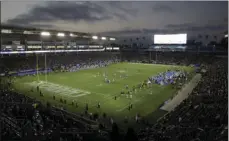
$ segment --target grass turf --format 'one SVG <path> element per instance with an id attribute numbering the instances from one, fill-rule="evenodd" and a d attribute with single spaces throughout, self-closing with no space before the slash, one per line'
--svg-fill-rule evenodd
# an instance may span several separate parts
<path id="1" fill-rule="evenodd" d="M 116 120 L 123 120 L 125 116 L 134 117 L 138 113 L 142 116 L 148 116 L 157 110 L 161 104 L 175 94 L 176 90 L 171 87 L 170 85 L 166 86 L 161 86 L 154 83 L 151 88 L 146 88 L 139 90 L 135 93 L 131 94 L 133 95 L 132 99 L 120 95 L 120 91 L 125 90 L 125 85 L 129 84 L 129 88 L 137 85 L 145 80 L 150 76 L 154 76 L 161 72 L 165 72 L 166 70 L 174 68 L 183 69 L 187 71 L 192 72 L 194 68 L 181 66 L 162 65 L 144 64 L 122 63 L 110 65 L 108 67 L 91 69 L 83 70 L 76 72 L 51 73 L 47 75 L 48 83 L 38 83 L 38 76 L 28 76 L 16 78 L 14 85 L 14 87 L 17 91 L 25 93 L 27 96 L 38 99 L 40 101 L 45 103 L 48 101 L 53 105 L 62 105 L 68 110 L 72 112 L 80 113 L 84 112 L 85 106 L 88 102 L 89 112 L 95 113 L 96 112 L 101 116 L 104 112 L 110 117 L 112 117 Z M 104 81 L 103 73 L 106 73 L 108 75 L 108 79 L 113 80 L 113 77 L 115 81 L 108 84 Z M 36 85 L 40 85 L 40 88 L 44 95 L 42 98 L 36 90 Z M 46 79 L 45 75 L 39 74 L 39 81 L 45 81 Z M 67 100 L 67 104 L 63 104 L 59 102 L 61 97 Z M 74 99 L 78 103 L 78 107 L 70 105 Z M 129 111 L 128 109 L 129 103 L 133 103 L 133 108 Z M 124 74 L 128 74 L 127 78 L 121 78 L 119 77 Z M 98 101 L 102 107 L 97 108 Z M 52 96 L 55 95 L 56 99 L 54 101 Z M 34 91 L 30 92 L 33 86 Z M 114 96 L 118 96 L 115 101 Z"/>

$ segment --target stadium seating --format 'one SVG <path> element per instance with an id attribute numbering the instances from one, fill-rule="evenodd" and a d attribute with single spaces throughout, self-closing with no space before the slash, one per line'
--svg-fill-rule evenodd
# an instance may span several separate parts
<path id="1" fill-rule="evenodd" d="M 127 60 L 133 62 L 140 62 L 168 64 L 181 64 L 188 65 L 198 63 L 204 65 L 208 72 L 203 73 L 203 78 L 188 98 L 184 101 L 174 110 L 163 117 L 154 125 L 149 125 L 137 132 L 137 137 L 130 128 L 127 136 L 120 134 L 118 140 L 130 140 L 130 136 L 134 136 L 131 140 L 149 141 L 222 141 L 227 139 L 228 113 L 227 96 L 227 74 L 227 60 L 207 55 L 206 56 L 195 54 L 183 53 L 159 52 L 156 54 L 152 55 L 150 59 L 148 54 L 144 55 L 128 54 L 123 53 L 122 58 L 118 58 L 116 54 L 108 53 L 90 53 L 74 54 L 70 53 L 66 54 L 51 54 L 47 55 L 47 63 L 45 67 L 45 57 L 41 55 L 38 56 L 38 66 L 36 65 L 37 59 L 36 55 L 26 56 L 10 56 L 6 57 L 1 60 L 1 73 L 9 74 L 13 72 L 40 68 L 51 68 L 53 72 L 59 70 L 74 71 L 78 64 L 81 66 L 94 66 L 100 63 L 104 65 L 121 60 Z M 79 141 L 94 140 L 115 140 L 111 134 L 109 138 L 109 131 L 106 129 L 93 128 L 93 124 L 95 120 L 70 113 L 62 109 L 46 103 L 41 103 L 7 88 L 4 84 L 4 89 L 0 90 L 1 98 L 1 121 L 2 125 L 1 134 L 3 140 L 29 140 L 33 139 L 40 140 L 64 140 L 68 141 L 75 140 Z"/>
<path id="2" fill-rule="evenodd" d="M 142 130 L 138 135 L 139 135 L 140 140 L 144 141 L 148 140 L 157 141 L 161 140 L 192 141 L 216 141 L 227 140 L 227 135 L 226 135 L 228 123 L 227 122 L 228 117 L 227 113 L 228 109 L 227 101 L 228 97 L 227 92 L 227 84 L 228 86 L 227 77 L 227 66 L 226 61 L 218 60 L 209 66 L 209 71 L 206 73 L 201 81 L 190 95 L 190 97 L 181 104 L 173 111 L 165 116 L 154 125 Z"/>

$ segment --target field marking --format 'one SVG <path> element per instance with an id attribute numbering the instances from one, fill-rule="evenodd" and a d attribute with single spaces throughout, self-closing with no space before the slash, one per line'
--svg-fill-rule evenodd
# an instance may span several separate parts
<path id="1" fill-rule="evenodd" d="M 58 84 L 53 84 L 55 83 L 48 82 L 48 84 L 45 82 L 39 82 L 33 81 L 35 82 L 27 83 L 23 83 L 26 85 L 33 86 L 31 87 L 36 88 L 38 85 L 40 89 L 44 89 L 44 90 L 49 92 L 54 95 L 63 96 L 67 96 L 65 97 L 72 99 L 70 98 L 75 98 L 85 96 L 92 93 L 86 91 L 77 89 L 71 88 L 67 86 L 63 86 Z M 101 95 L 103 96 L 103 100 L 106 101 L 103 103 L 106 103 L 109 98 L 109 100 L 113 99 L 114 95 L 113 93 L 113 95 L 101 93 L 93 92 L 92 94 L 96 94 L 101 96 Z"/>
<path id="2" fill-rule="evenodd" d="M 101 83 L 95 86 L 100 87 L 104 85 L 105 84 Z"/>
<path id="3" fill-rule="evenodd" d="M 43 82 L 41 81 L 39 82 L 34 81 L 30 83 L 24 83 L 24 85 L 29 86 L 27 85 L 34 87 L 32 88 L 37 88 L 35 87 L 39 86 L 39 88 L 51 93 L 51 94 L 56 95 L 62 96 L 66 96 L 70 98 L 77 97 L 85 96 L 86 95 L 90 94 L 92 93 L 84 90 L 78 89 L 77 89 L 67 86 L 65 86 L 49 82 Z"/>
<path id="4" fill-rule="evenodd" d="M 79 94 L 81 95 L 71 96 L 74 97 L 80 97 L 85 95 L 89 95 L 87 94 Z"/>
<path id="5" fill-rule="evenodd" d="M 123 70 L 118 70 L 115 72 L 122 73 L 127 73 L 127 71 Z"/>

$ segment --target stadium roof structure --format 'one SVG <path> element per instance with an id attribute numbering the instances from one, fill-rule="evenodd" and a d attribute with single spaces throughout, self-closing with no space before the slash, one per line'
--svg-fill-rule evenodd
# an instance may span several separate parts
<path id="1" fill-rule="evenodd" d="M 1 27 L 1 33 L 4 34 L 15 34 L 32 35 L 42 35 L 42 32 L 45 35 L 65 36 L 68 36 L 80 38 L 86 38 L 99 39 L 103 40 L 105 39 L 116 40 L 116 38 L 112 37 L 105 36 L 107 37 L 92 34 L 90 33 L 77 32 L 73 32 L 61 30 L 43 29 L 39 28 L 27 27 L 21 27 L 17 26 L 7 25 L 2 24 Z"/>

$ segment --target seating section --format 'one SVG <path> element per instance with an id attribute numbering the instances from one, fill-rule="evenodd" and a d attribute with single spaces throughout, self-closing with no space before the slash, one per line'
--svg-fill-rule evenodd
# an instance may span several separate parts
<path id="1" fill-rule="evenodd" d="M 122 58 L 118 55 L 109 53 L 97 53 L 73 54 L 69 53 L 65 54 L 47 55 L 47 62 L 46 67 L 44 56 L 39 55 L 39 62 L 36 56 L 10 56 L 2 58 L 0 64 L 0 73 L 4 73 L 8 74 L 13 71 L 17 71 L 29 69 L 44 68 L 50 68 L 54 71 L 58 70 L 71 71 L 78 69 L 77 66 L 81 68 L 99 67 L 122 60 L 127 60 L 133 62 L 140 62 L 149 61 L 146 63 L 178 64 L 189 65 L 193 63 L 198 63 L 203 65 L 207 69 L 207 73 L 202 73 L 202 79 L 187 99 L 172 111 L 164 116 L 153 125 L 148 125 L 135 134 L 131 134 L 132 140 L 147 141 L 225 141 L 228 137 L 228 93 L 228 80 L 227 59 L 210 56 L 204 56 L 187 54 L 171 53 L 159 53 L 150 57 L 150 59 L 146 59 L 149 55 L 134 56 L 129 54 Z M 1 84 L 0 95 L 1 103 L 1 132 L 2 140 L 6 141 L 11 140 L 17 140 L 30 141 L 34 140 L 45 141 L 49 140 L 74 141 L 90 141 L 95 140 L 102 141 L 117 140 L 112 134 L 113 133 L 104 128 L 102 129 L 95 119 L 67 112 L 62 108 L 58 108 L 53 106 L 48 103 L 41 103 L 22 94 L 13 91 L 9 88 L 10 84 L 6 85 Z M 128 132 L 125 139 L 121 134 L 119 140 L 129 140 L 129 136 Z M 39 65 L 35 66 L 38 61 Z"/>

